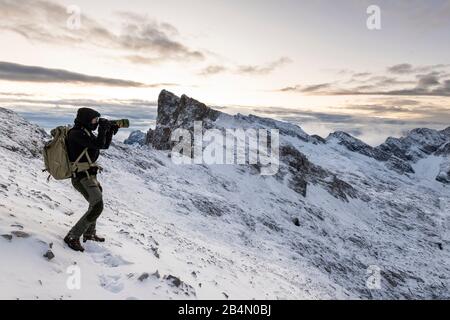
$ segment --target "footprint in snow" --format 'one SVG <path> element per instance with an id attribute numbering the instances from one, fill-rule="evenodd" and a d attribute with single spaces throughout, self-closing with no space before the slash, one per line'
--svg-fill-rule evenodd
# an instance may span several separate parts
<path id="1" fill-rule="evenodd" d="M 100 275 L 99 278 L 100 284 L 104 289 L 109 291 L 113 293 L 117 293 L 121 292 L 124 288 L 124 284 L 120 281 L 121 277 L 120 275 Z"/>
<path id="2" fill-rule="evenodd" d="M 93 243 L 88 243 L 84 245 L 86 250 L 85 252 L 90 254 L 93 259 L 96 263 L 104 264 L 109 267 L 118 267 L 124 265 L 129 265 L 134 263 L 126 260 L 119 255 L 115 255 L 110 252 L 106 249 L 97 244 Z"/>

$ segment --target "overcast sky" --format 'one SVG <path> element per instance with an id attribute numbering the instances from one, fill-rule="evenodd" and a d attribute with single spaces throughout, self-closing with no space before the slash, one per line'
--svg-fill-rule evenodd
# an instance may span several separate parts
<path id="1" fill-rule="evenodd" d="M 256 113 L 298 123 L 308 132 L 326 136 L 330 131 L 345 130 L 372 144 L 379 143 L 389 135 L 399 135 L 416 126 L 425 126 L 442 129 L 450 125 L 450 0 L 369 1 L 345 0 L 340 1 L 310 0 L 212 0 L 44 1 L 16 1 L 0 0 L 0 105 L 14 108 L 42 120 L 35 112 L 54 114 L 55 110 L 70 112 L 82 103 L 100 107 L 111 114 L 131 114 L 129 118 L 149 117 L 147 110 L 155 111 L 154 104 L 160 90 L 164 88 L 179 94 L 184 93 L 213 106 L 220 106 L 231 112 Z M 381 30 L 369 30 L 366 23 L 369 16 L 366 8 L 375 4 L 381 9 Z M 73 10 L 80 8 L 80 26 Z M 148 125 L 148 121 L 141 121 L 142 126 Z"/>

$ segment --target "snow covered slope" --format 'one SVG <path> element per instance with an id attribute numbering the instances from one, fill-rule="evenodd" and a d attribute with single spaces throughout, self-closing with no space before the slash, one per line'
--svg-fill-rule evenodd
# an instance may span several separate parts
<path id="1" fill-rule="evenodd" d="M 263 177 L 255 166 L 219 165 L 177 165 L 172 162 L 169 151 L 145 145 L 115 143 L 100 159 L 105 171 L 98 177 L 104 188 L 105 210 L 98 223 L 98 232 L 107 237 L 106 244 L 87 243 L 85 253 L 77 253 L 64 246 L 62 239 L 86 208 L 86 203 L 67 181 L 47 181 L 39 151 L 48 135 L 9 110 L 0 108 L 0 198 L 0 298 L 59 299 L 169 299 L 173 298 L 200 299 L 246 299 L 449 298 L 450 260 L 448 230 L 450 206 L 449 185 L 435 180 L 433 176 L 448 157 L 433 155 L 413 164 L 415 173 L 400 173 L 389 168 L 386 162 L 349 149 L 337 140 L 309 136 L 297 126 L 252 116 L 231 116 L 202 108 L 199 115 L 195 100 L 185 100 L 179 109 L 180 99 L 165 92 L 157 110 L 170 117 L 159 124 L 170 129 L 178 125 L 189 127 L 194 119 L 207 118 L 212 127 L 278 127 L 281 135 L 281 162 L 279 174 Z M 165 145 L 167 131 L 156 129 L 145 137 L 136 133 L 132 142 L 140 140 Z M 81 274 L 81 290 L 73 290 L 67 284 L 73 266 L 79 267 Z M 374 266 L 381 270 L 381 288 L 366 286 Z M 432 162 L 435 168 L 429 172 L 422 160 Z M 43 256 L 49 249 L 56 256 L 50 260 Z M 174 111 L 181 120 L 173 122 Z"/>

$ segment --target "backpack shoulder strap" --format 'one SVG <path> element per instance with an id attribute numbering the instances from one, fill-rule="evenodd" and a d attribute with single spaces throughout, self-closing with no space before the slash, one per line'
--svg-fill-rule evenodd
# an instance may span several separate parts
<path id="1" fill-rule="evenodd" d="M 89 163 L 91 163 L 90 158 L 87 151 L 88 151 L 88 148 L 85 148 L 79 156 L 75 161 L 75 162 L 73 163 L 75 167 L 80 161 L 83 156 L 86 155 Z"/>
<path id="2" fill-rule="evenodd" d="M 88 152 L 86 147 L 85 151 L 86 149 L 85 154 L 87 159 L 90 166 L 94 165 L 93 164 L 93 162 L 92 162 Z"/>

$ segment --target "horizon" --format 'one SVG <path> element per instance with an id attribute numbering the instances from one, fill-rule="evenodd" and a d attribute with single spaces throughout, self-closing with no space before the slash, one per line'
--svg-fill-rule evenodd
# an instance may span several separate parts
<path id="1" fill-rule="evenodd" d="M 370 30 L 366 22 L 373 15 L 369 9 L 371 2 L 349 0 L 336 4 L 329 1 L 245 1 L 195 1 L 188 4 L 182 1 L 133 1 L 125 3 L 117 1 L 47 1 L 33 0 L 20 2 L 0 0 L 0 39 L 5 43 L 0 60 L 0 105 L 15 110 L 30 120 L 46 128 L 72 117 L 77 108 L 87 106 L 96 107 L 106 116 L 132 118 L 136 126 L 132 128 L 144 130 L 155 123 L 157 94 L 164 88 L 178 95 L 185 94 L 212 107 L 230 113 L 254 114 L 297 124 L 308 133 L 326 137 L 331 132 L 344 131 L 371 145 L 381 144 L 388 136 L 400 137 L 413 128 L 424 127 L 442 130 L 450 125 L 450 44 L 447 40 L 450 29 L 450 0 L 377 2 L 380 12 L 380 29 Z"/>

